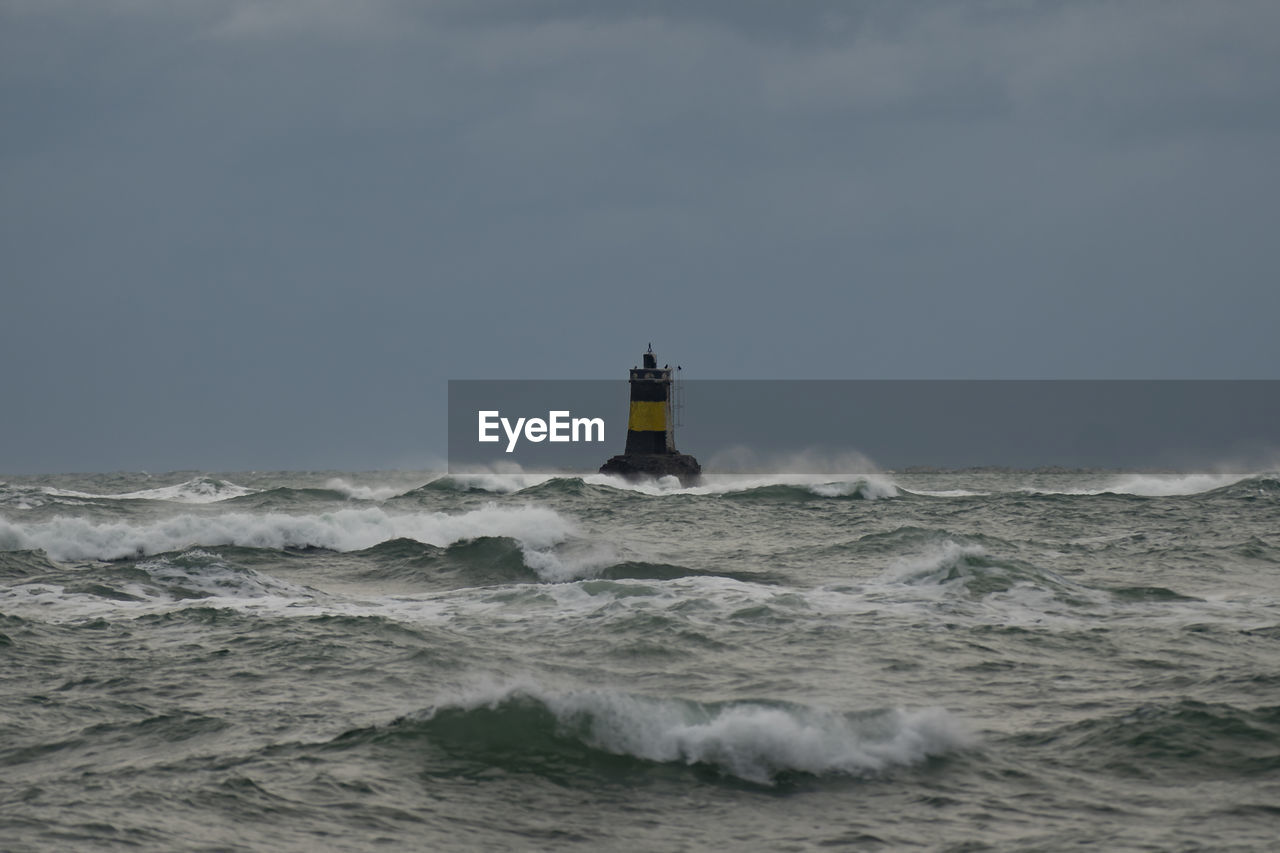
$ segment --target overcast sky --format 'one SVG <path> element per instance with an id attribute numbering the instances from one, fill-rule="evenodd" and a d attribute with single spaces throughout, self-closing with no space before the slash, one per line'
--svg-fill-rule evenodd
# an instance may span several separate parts
<path id="1" fill-rule="evenodd" d="M 1280 3 L 1270 0 L 803 2 L 533 2 L 529 0 L 0 0 L 0 472 L 422 467 L 443 453 L 447 378 L 622 378 L 648 342 L 693 378 L 1276 378 L 1280 356 Z"/>

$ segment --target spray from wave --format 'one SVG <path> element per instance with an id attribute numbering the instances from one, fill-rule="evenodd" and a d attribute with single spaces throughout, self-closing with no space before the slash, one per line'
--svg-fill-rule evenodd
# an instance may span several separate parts
<path id="1" fill-rule="evenodd" d="M 394 486 L 364 486 L 352 484 L 341 478 L 331 478 L 325 484 L 325 488 L 343 495 L 349 499 L 367 501 L 384 501 L 402 494 L 404 489 Z"/>
<path id="2" fill-rule="evenodd" d="M 1116 494 L 1149 497 L 1169 497 L 1201 494 L 1248 480 L 1257 475 L 1245 474 L 1187 473 L 1183 474 L 1129 474 L 1117 476 L 1097 486 L 1081 487 L 1058 490 L 1043 488 L 1034 488 L 1027 491 L 1040 494 L 1088 495 Z"/>

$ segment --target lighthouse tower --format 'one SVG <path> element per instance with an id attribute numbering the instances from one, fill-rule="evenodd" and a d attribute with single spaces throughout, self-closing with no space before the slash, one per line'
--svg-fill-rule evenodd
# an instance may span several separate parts
<path id="1" fill-rule="evenodd" d="M 697 483 L 702 469 L 694 457 L 677 452 L 674 439 L 673 383 L 671 366 L 659 367 L 651 345 L 643 355 L 643 366 L 629 371 L 630 405 L 626 446 L 623 454 L 610 458 L 600 469 L 601 473 L 620 475 L 630 480 L 676 476 L 685 487 Z"/>

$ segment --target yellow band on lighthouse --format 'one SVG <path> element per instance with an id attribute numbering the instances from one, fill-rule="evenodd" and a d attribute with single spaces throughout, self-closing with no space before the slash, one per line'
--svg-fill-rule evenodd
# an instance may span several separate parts
<path id="1" fill-rule="evenodd" d="M 637 401 L 633 400 L 630 404 L 630 409 L 628 427 L 628 431 L 665 431 L 667 427 L 666 401 Z"/>

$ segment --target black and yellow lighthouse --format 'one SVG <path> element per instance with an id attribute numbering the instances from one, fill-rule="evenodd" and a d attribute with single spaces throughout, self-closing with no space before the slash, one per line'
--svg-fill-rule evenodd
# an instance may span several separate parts
<path id="1" fill-rule="evenodd" d="M 623 454 L 612 457 L 599 469 L 601 473 L 618 475 L 633 480 L 676 476 L 685 487 L 697 483 L 702 469 L 694 457 L 677 452 L 674 439 L 675 420 L 672 370 L 669 365 L 659 368 L 651 345 L 643 355 L 643 366 L 630 370 L 630 405 L 626 446 Z"/>

